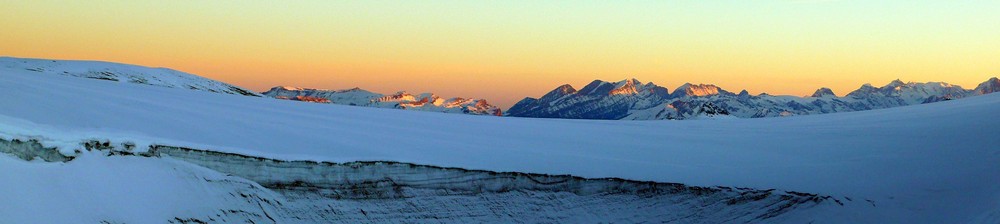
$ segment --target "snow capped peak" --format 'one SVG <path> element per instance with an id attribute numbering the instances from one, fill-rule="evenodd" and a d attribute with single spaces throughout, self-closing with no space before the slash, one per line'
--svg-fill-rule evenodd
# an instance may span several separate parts
<path id="1" fill-rule="evenodd" d="M 348 89 L 337 90 L 325 89 L 311 88 L 307 88 L 291 86 L 276 86 L 267 91 L 266 91 L 261 94 L 268 95 L 273 92 L 283 92 L 281 91 L 290 92 L 309 92 L 314 94 L 316 93 L 327 92 L 340 93 L 353 92 L 372 93 L 370 92 L 356 87 Z"/>
<path id="2" fill-rule="evenodd" d="M 729 93 L 714 85 L 710 84 L 696 84 L 686 83 L 676 89 L 673 93 L 675 97 L 692 96 L 706 96 L 717 95 L 721 93 Z"/>
<path id="3" fill-rule="evenodd" d="M 897 79 L 890 82 L 890 83 L 885 86 L 887 87 L 896 87 L 905 85 L 908 84 L 904 82 L 899 79 Z"/>
<path id="4" fill-rule="evenodd" d="M 452 98 L 446 100 L 432 93 L 411 94 L 405 91 L 399 91 L 390 95 L 384 95 L 367 91 L 358 87 L 341 90 L 329 90 L 282 86 L 278 86 L 262 94 L 275 98 L 301 101 L 347 105 L 402 109 L 424 111 L 432 111 L 450 113 L 458 113 L 484 115 L 494 115 L 501 114 L 501 110 L 481 99 L 470 99 L 458 97 Z"/>
<path id="5" fill-rule="evenodd" d="M 823 97 L 828 96 L 835 97 L 835 95 L 831 89 L 824 87 L 819 89 L 818 89 L 810 96 L 813 97 Z"/>
<path id="6" fill-rule="evenodd" d="M 632 86 L 641 85 L 641 82 L 634 78 L 629 78 L 631 79 L 626 79 L 615 83 L 616 87 L 617 88 L 621 88 L 629 86 Z"/>
<path id="7" fill-rule="evenodd" d="M 410 94 L 405 91 L 399 91 L 395 93 L 390 95 L 386 95 L 378 98 L 373 102 L 397 102 L 412 101 L 416 101 L 416 97 L 415 97 L 411 94 Z"/>
<path id="8" fill-rule="evenodd" d="M 637 120 L 660 119 L 691 119 L 703 103 L 710 102 L 715 106 L 727 110 L 733 117 L 748 118 L 814 114 L 869 110 L 928 103 L 971 96 L 1000 91 L 1000 79 L 994 78 L 981 85 L 976 91 L 963 89 L 959 86 L 938 82 L 918 83 L 895 80 L 883 87 L 876 87 L 870 84 L 864 84 L 858 89 L 843 97 L 838 97 L 830 88 L 821 88 L 815 91 L 810 98 L 767 94 L 763 92 L 753 97 L 746 90 L 740 91 L 738 95 L 725 91 L 714 85 L 685 83 L 669 95 L 667 90 L 651 83 L 643 84 L 634 79 L 611 83 L 595 80 L 577 94 L 565 95 L 557 100 L 543 100 L 526 98 L 508 110 L 507 116 L 590 119 L 622 119 Z M 627 97 L 615 97 L 606 93 L 612 92 L 631 93 L 629 88 L 634 88 L 638 94 Z"/>
<path id="9" fill-rule="evenodd" d="M 975 92 L 979 94 L 987 94 L 996 92 L 1000 92 L 1000 81 L 997 77 L 993 77 L 987 81 L 980 84 L 975 88 Z"/>
<path id="10" fill-rule="evenodd" d="M 936 102 L 945 99 L 955 99 L 969 96 L 973 92 L 959 86 L 941 82 L 928 82 L 924 83 L 912 82 L 904 82 L 899 80 L 895 80 L 890 83 L 882 87 L 874 87 L 868 84 L 864 85 L 860 88 L 848 94 L 847 96 L 856 99 L 876 99 L 886 104 L 894 104 L 909 105 L 923 103 Z"/>
<path id="11" fill-rule="evenodd" d="M 638 93 L 637 85 L 638 86 L 643 84 L 636 79 L 632 78 L 632 79 L 623 80 L 615 83 L 615 88 L 608 92 L 609 95 L 634 95 Z"/>

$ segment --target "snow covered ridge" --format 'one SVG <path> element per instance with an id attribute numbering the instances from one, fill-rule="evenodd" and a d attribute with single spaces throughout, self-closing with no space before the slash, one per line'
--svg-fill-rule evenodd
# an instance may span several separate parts
<path id="1" fill-rule="evenodd" d="M 710 103 L 735 117 L 750 118 L 802 115 L 869 110 L 935 102 L 991 93 L 1000 91 L 1000 80 L 993 78 L 971 90 L 941 82 L 918 83 L 912 82 L 906 83 L 896 80 L 882 87 L 877 87 L 867 84 L 843 97 L 838 97 L 828 88 L 820 88 L 810 97 L 776 96 L 764 94 L 753 96 L 744 91 L 735 94 L 711 84 L 684 84 L 670 93 L 668 89 L 649 83 L 644 84 L 633 78 L 613 83 L 595 80 L 579 91 L 568 85 L 561 86 L 539 98 L 525 98 L 513 106 L 506 112 L 507 116 L 553 118 L 629 120 L 690 119 L 701 117 L 699 111 L 703 104 Z"/>
<path id="2" fill-rule="evenodd" d="M 388 95 L 380 94 L 357 88 L 342 90 L 329 90 L 279 86 L 262 93 L 264 95 L 280 99 L 311 102 L 373 107 L 438 112 L 502 116 L 502 109 L 488 103 L 485 99 L 450 98 L 445 99 L 431 93 L 425 93 L 414 95 L 403 91 Z"/>
<path id="3" fill-rule="evenodd" d="M 251 96 L 260 96 L 256 93 L 236 86 L 167 68 L 152 68 L 140 66 L 108 62 L 92 61 L 33 59 L 6 57 L 0 57 L 0 68 L 29 71 L 38 73 L 71 76 L 126 83 L 130 83 L 184 89 Z"/>
<path id="4" fill-rule="evenodd" d="M 189 148 L 154 145 L 145 150 L 136 149 L 134 144 L 93 140 L 80 143 L 84 147 L 68 156 L 61 155 L 58 149 L 45 147 L 35 140 L 0 140 L 0 157 L 13 156 L 26 161 L 39 157 L 68 166 L 98 161 L 114 166 L 121 160 L 107 157 L 139 157 L 131 160 L 144 164 L 168 164 L 166 172 L 183 170 L 201 178 L 194 179 L 184 178 L 143 177 L 148 182 L 170 181 L 195 182 L 187 185 L 208 185 L 207 189 L 189 189 L 193 191 L 222 192 L 200 199 L 207 203 L 193 212 L 188 208 L 172 211 L 166 208 L 149 207 L 136 213 L 147 214 L 139 219 L 127 215 L 92 212 L 73 218 L 77 220 L 120 222 L 152 221 L 185 222 L 242 222 L 267 223 L 300 222 L 319 223 L 342 222 L 425 222 L 445 220 L 452 222 L 596 222 L 668 221 L 689 223 L 750 222 L 795 222 L 811 220 L 815 210 L 838 210 L 867 209 L 876 206 L 874 201 L 774 190 L 760 190 L 745 188 L 688 186 L 683 184 L 632 181 L 614 178 L 589 179 L 572 176 L 472 170 L 393 162 L 362 162 L 339 163 L 303 161 L 286 161 Z M 37 216 L 29 209 L 17 207 L 0 211 L 4 218 L 32 222 L 59 221 L 59 216 Z M 13 166 L 34 175 L 47 165 L 43 163 L 25 164 L 20 161 L 3 161 L 0 167 Z M 128 211 L 124 204 L 108 204 L 105 209 Z M 161 189 L 154 186 L 144 191 L 176 191 L 185 189 Z M 0 196 L 6 198 L 23 192 L 3 191 Z M 108 179 L 102 175 L 116 175 L 110 172 L 94 175 L 89 178 Z M 47 189 L 50 194 L 67 189 Z M 76 208 L 76 212 L 86 211 L 90 207 Z M 199 172 L 194 166 L 209 168 Z M 143 201 L 142 197 L 130 197 L 135 201 Z M 19 182 L 6 181 L 1 186 Z"/>

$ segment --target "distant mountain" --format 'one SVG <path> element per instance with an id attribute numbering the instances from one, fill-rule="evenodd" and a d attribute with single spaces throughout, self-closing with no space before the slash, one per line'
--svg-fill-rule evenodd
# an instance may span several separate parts
<path id="1" fill-rule="evenodd" d="M 0 57 L 0 68 L 31 71 L 43 74 L 48 74 L 70 76 L 118 82 L 139 84 L 173 88 L 178 88 L 238 95 L 261 96 L 252 91 L 229 84 L 166 68 L 153 68 L 141 66 L 108 62 L 92 61 L 60 60 L 34 59 L 5 57 Z"/>
<path id="2" fill-rule="evenodd" d="M 707 108 L 711 117 L 718 116 L 714 111 L 725 112 L 725 116 L 745 118 L 771 117 L 868 110 L 935 102 L 991 93 L 1000 91 L 1000 80 L 993 78 L 973 90 L 968 90 L 956 85 L 940 82 L 919 83 L 896 80 L 882 87 L 875 87 L 868 83 L 842 97 L 838 97 L 828 88 L 821 88 L 809 97 L 775 96 L 764 94 L 752 96 L 745 90 L 738 93 L 729 92 L 717 86 L 708 84 L 684 84 L 670 93 L 666 88 L 650 83 L 644 84 L 634 78 L 612 83 L 599 80 L 595 80 L 577 92 L 571 85 L 562 85 L 539 98 L 525 98 L 510 108 L 505 115 L 519 117 L 564 118 L 577 119 L 604 119 L 645 120 L 668 119 L 690 119 L 704 117 Z"/>
<path id="3" fill-rule="evenodd" d="M 489 115 L 502 116 L 502 110 L 483 99 L 449 98 L 445 99 L 431 93 L 413 94 L 405 92 L 399 92 L 389 95 L 380 94 L 357 88 L 342 90 L 328 90 L 278 86 L 261 94 L 280 99 L 314 102 L 373 107 L 403 109 L 409 110 L 482 115 Z"/>
<path id="4" fill-rule="evenodd" d="M 621 119 L 636 108 L 651 108 L 672 97 L 667 89 L 651 83 L 643 84 L 634 78 L 613 83 L 595 80 L 577 92 L 571 85 L 563 85 L 537 99 L 533 98 L 525 98 L 511 107 L 505 115 L 519 117 L 573 118 L 596 119 Z"/>
<path id="5" fill-rule="evenodd" d="M 1000 92 L 1000 81 L 997 77 L 993 77 L 987 81 L 978 85 L 974 90 L 976 95 L 977 94 L 987 94 L 996 92 Z"/>

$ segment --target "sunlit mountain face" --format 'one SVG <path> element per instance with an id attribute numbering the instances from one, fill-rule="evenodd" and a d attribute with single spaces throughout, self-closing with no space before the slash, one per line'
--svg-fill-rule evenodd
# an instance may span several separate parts
<path id="1" fill-rule="evenodd" d="M 487 115 L 502 116 L 502 109 L 490 104 L 484 99 L 469 99 L 457 97 L 453 98 L 443 98 L 431 93 L 413 94 L 402 91 L 387 95 L 380 94 L 357 88 L 342 90 L 326 90 L 279 86 L 262 93 L 266 96 L 282 99 L 320 103 L 326 103 L 359 106 L 401 109 L 409 110 L 480 115 Z"/>

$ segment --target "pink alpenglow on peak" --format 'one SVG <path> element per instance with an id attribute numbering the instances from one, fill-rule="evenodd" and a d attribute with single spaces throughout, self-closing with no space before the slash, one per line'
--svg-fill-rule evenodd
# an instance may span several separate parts
<path id="1" fill-rule="evenodd" d="M 502 110 L 483 99 L 455 98 L 442 98 L 432 93 L 412 94 L 404 91 L 400 91 L 390 95 L 384 95 L 357 88 L 342 90 L 330 90 L 288 87 L 281 86 L 273 88 L 261 94 L 280 99 L 359 106 L 436 112 L 502 116 Z"/>
<path id="2" fill-rule="evenodd" d="M 717 95 L 724 92 L 726 92 L 719 87 L 711 84 L 693 84 L 687 83 L 675 89 L 674 94 L 680 96 L 706 96 Z"/>

